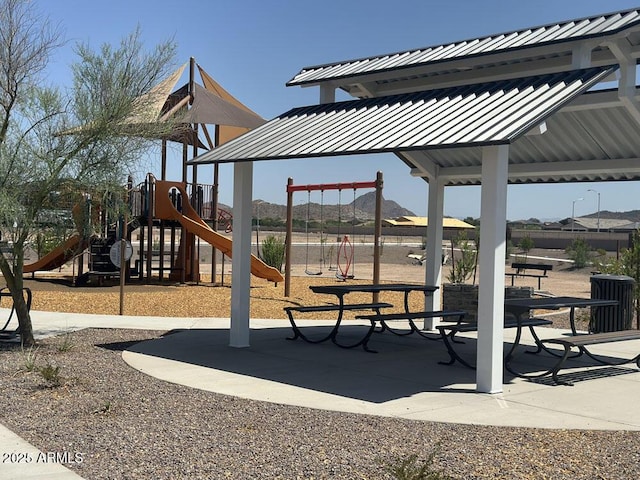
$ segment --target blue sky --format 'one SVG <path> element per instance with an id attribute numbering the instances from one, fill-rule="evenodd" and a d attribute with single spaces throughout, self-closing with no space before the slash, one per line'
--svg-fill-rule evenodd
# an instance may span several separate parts
<path id="1" fill-rule="evenodd" d="M 79 0 L 41 1 L 38 8 L 61 28 L 68 43 L 56 53 L 49 70 L 50 81 L 62 87 L 71 83 L 70 65 L 75 60 L 73 48 L 78 42 L 87 42 L 96 49 L 105 42 L 116 44 L 139 25 L 144 43 L 149 48 L 172 37 L 178 45 L 177 63 L 181 64 L 194 57 L 199 64 L 231 93 L 265 119 L 270 119 L 293 107 L 318 103 L 318 88 L 285 87 L 285 83 L 305 66 L 423 47 L 640 6 L 640 1 L 608 0 L 538 0 L 526 2 L 517 0 L 399 0 L 393 2 L 377 0 L 324 0 L 318 3 L 299 0 L 195 0 L 183 3 L 165 0 L 110 0 L 106 2 Z M 323 159 L 257 162 L 254 168 L 254 198 L 281 204 L 286 204 L 285 186 L 289 176 L 298 184 L 367 181 L 374 180 L 378 169 L 384 173 L 384 196 L 421 215 L 425 215 L 428 185 L 424 180 L 411 177 L 405 164 L 390 154 Z M 575 204 L 575 216 L 596 212 L 598 195 L 593 190 L 600 193 L 601 210 L 622 211 L 640 209 L 638 182 L 509 186 L 507 217 L 511 220 L 535 217 L 541 219 L 570 217 Z M 451 187 L 445 193 L 445 215 L 461 218 L 480 216 L 480 190 L 475 187 Z M 220 202 L 232 203 L 232 167 L 224 164 L 221 168 Z M 211 183 L 211 169 L 201 167 L 197 176 L 201 183 Z M 147 161 L 150 172 L 159 173 L 159 157 L 151 156 Z M 169 178 L 179 180 L 180 167 L 177 159 L 169 171 Z M 337 203 L 337 196 L 326 192 L 325 203 Z M 296 194 L 295 204 L 307 202 L 307 194 Z M 320 202 L 319 193 L 310 200 Z"/>

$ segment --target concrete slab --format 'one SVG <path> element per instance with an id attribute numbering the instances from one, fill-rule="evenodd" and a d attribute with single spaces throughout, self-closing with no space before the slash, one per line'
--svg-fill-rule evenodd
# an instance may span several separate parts
<path id="1" fill-rule="evenodd" d="M 123 353 L 124 360 L 135 368 L 168 381 L 244 398 L 316 408 L 443 422 L 548 428 L 640 430 L 640 413 L 630 407 L 632 400 L 640 394 L 640 372 L 632 366 L 589 369 L 586 375 L 583 367 L 566 373 L 577 384 L 573 387 L 553 385 L 546 380 L 534 382 L 506 374 L 503 394 L 489 395 L 475 393 L 475 371 L 456 365 L 447 366 L 437 363 L 447 358 L 443 344 L 414 336 L 400 337 L 389 334 L 376 334 L 369 345 L 379 353 L 367 353 L 360 348 L 341 349 L 330 343 L 312 345 L 300 340 L 287 341 L 291 329 L 274 322 L 270 328 L 252 329 L 251 348 L 237 349 L 226 346 L 227 331 L 223 329 L 185 330 L 157 339 L 138 344 Z M 518 365 L 532 372 L 541 370 L 553 360 L 549 355 L 528 355 L 521 352 Z M 475 349 L 474 335 L 467 335 L 467 341 L 460 349 L 473 360 Z M 306 326 L 310 334 L 320 335 L 325 327 Z M 640 342 L 624 347 L 625 352 L 640 351 Z M 612 356 L 622 355 L 610 344 L 605 353 Z M 348 336 L 360 327 L 355 326 L 345 330 Z M 546 334 L 557 336 L 563 331 L 550 331 Z M 504 336 L 508 342 L 510 333 Z"/>

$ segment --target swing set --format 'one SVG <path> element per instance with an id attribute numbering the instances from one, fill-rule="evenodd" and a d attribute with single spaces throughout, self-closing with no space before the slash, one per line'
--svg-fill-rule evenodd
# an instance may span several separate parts
<path id="1" fill-rule="evenodd" d="M 305 224 L 305 274 L 310 275 L 323 275 L 323 268 L 326 264 L 325 248 L 323 236 L 324 232 L 324 192 L 328 190 L 338 190 L 338 236 L 339 244 L 336 257 L 336 265 L 335 270 L 330 260 L 329 270 L 334 270 L 337 279 L 343 281 L 354 278 L 355 261 L 354 263 L 355 250 L 351 239 L 354 237 L 356 219 L 355 204 L 357 189 L 376 189 L 375 227 L 374 238 L 373 280 L 374 284 L 379 283 L 379 267 L 381 226 L 382 192 L 383 181 L 381 172 L 377 172 L 376 180 L 371 182 L 332 183 L 326 184 L 294 185 L 292 177 L 288 179 L 287 188 L 287 232 L 285 244 L 285 296 L 289 296 L 290 290 L 291 264 L 291 248 L 293 228 L 293 192 L 307 191 L 307 206 Z M 312 269 L 309 257 L 311 248 L 310 215 L 311 191 L 320 191 L 321 198 L 320 209 L 320 260 L 318 270 Z M 341 233 L 342 215 L 342 190 L 353 189 L 353 212 L 351 236 Z"/>

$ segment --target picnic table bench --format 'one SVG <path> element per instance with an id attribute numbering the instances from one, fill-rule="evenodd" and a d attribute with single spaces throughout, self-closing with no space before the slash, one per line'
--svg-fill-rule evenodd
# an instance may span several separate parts
<path id="1" fill-rule="evenodd" d="M 425 332 L 416 325 L 414 320 L 418 319 L 439 318 L 447 319 L 451 317 L 457 317 L 459 323 L 468 312 L 460 310 L 440 310 L 438 311 L 402 312 L 392 313 L 381 313 L 365 315 L 357 315 L 356 318 L 369 320 L 371 323 L 370 331 L 373 332 L 377 323 L 380 323 L 381 327 L 380 332 L 388 331 L 394 334 L 402 336 L 416 333 L 421 336 L 430 340 L 439 340 L 441 337 L 432 337 L 427 334 L 431 332 Z M 409 330 L 397 330 L 389 326 L 387 322 L 407 319 L 409 326 Z M 365 339 L 368 342 L 370 335 Z"/>
<path id="2" fill-rule="evenodd" d="M 516 277 L 529 277 L 537 279 L 538 287 L 539 291 L 541 288 L 541 280 L 544 278 L 548 278 L 547 272 L 552 270 L 553 266 L 550 264 L 513 262 L 510 267 L 516 271 L 512 272 L 505 272 L 505 275 L 511 277 L 511 286 L 513 286 Z M 542 273 L 527 273 L 527 271 L 531 271 L 532 270 Z"/>
<path id="3" fill-rule="evenodd" d="M 455 339 L 456 333 L 474 332 L 478 330 L 478 326 L 477 321 L 465 321 L 461 320 L 454 324 L 443 324 L 436 327 L 440 334 L 449 355 L 449 360 L 439 362 L 440 364 L 451 365 L 457 361 L 469 368 L 475 369 L 474 365 L 468 362 L 460 356 L 454 348 L 453 343 L 465 343 Z M 503 328 L 518 328 L 518 333 L 514 345 L 505 358 L 505 365 L 507 365 L 511 357 L 511 353 L 519 343 L 522 327 L 528 327 L 536 345 L 537 349 L 530 353 L 538 353 L 545 348 L 534 329 L 534 327 L 551 325 L 552 321 L 547 319 L 538 317 L 520 318 L 505 318 Z"/>
<path id="4" fill-rule="evenodd" d="M 573 336 L 546 339 L 542 342 L 561 345 L 564 349 L 564 353 L 559 360 L 550 370 L 553 380 L 556 384 L 573 385 L 572 382 L 559 379 L 558 372 L 563 368 L 565 363 L 570 356 L 571 348 L 578 348 L 579 352 L 577 356 L 585 354 L 602 365 L 614 366 L 629 363 L 635 363 L 640 369 L 640 353 L 631 359 L 624 359 L 617 361 L 609 361 L 595 355 L 587 350 L 586 346 L 615 342 L 634 340 L 640 339 L 640 330 L 624 330 L 620 331 L 573 335 Z"/>
<path id="5" fill-rule="evenodd" d="M 293 329 L 293 337 L 287 337 L 288 340 L 295 340 L 300 338 L 309 343 L 321 343 L 330 339 L 335 344 L 343 348 L 352 348 L 363 344 L 366 351 L 366 343 L 372 332 L 370 332 L 361 340 L 354 344 L 344 345 L 337 340 L 338 331 L 341 323 L 344 311 L 369 310 L 373 310 L 379 313 L 380 309 L 393 307 L 392 303 L 378 302 L 376 303 L 368 303 L 346 304 L 338 305 L 334 304 L 305 306 L 293 306 L 284 308 Z M 338 317 L 332 329 L 327 335 L 318 339 L 312 339 L 302 333 L 295 321 L 293 316 L 293 312 L 305 313 L 320 312 L 338 312 Z"/>
<path id="6" fill-rule="evenodd" d="M 355 342 L 349 344 L 345 344 L 337 339 L 344 312 L 358 310 L 373 310 L 376 315 L 380 315 L 380 309 L 393 307 L 393 304 L 377 301 L 377 294 L 384 292 L 397 292 L 405 294 L 403 301 L 405 313 L 404 319 L 409 311 L 409 295 L 413 292 L 421 292 L 425 295 L 431 294 L 439 288 L 437 286 L 399 283 L 391 283 L 389 284 L 352 284 L 318 285 L 309 287 L 314 293 L 334 295 L 338 299 L 338 304 L 313 305 L 309 306 L 293 306 L 284 308 L 293 329 L 293 337 L 289 337 L 290 341 L 300 338 L 310 343 L 319 343 L 329 340 L 341 348 L 352 348 L 362 345 L 365 351 L 374 352 L 368 348 L 368 342 L 376 326 L 376 322 L 370 320 L 371 324 L 362 338 Z M 311 339 L 302 333 L 293 316 L 294 312 L 304 313 L 319 312 L 333 312 L 338 312 L 334 325 L 328 334 L 318 339 Z M 345 297 L 350 293 L 371 293 L 375 296 L 371 303 L 345 303 Z"/>

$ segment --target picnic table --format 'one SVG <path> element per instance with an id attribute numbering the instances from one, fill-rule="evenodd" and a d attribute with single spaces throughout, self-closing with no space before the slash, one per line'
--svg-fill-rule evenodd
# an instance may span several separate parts
<path id="1" fill-rule="evenodd" d="M 409 302 L 411 292 L 421 292 L 425 295 L 430 295 L 439 288 L 438 286 L 401 283 L 375 284 L 346 284 L 342 283 L 333 285 L 313 285 L 309 287 L 315 294 L 323 294 L 336 296 L 337 304 L 284 307 L 293 329 L 293 337 L 288 338 L 292 340 L 300 338 L 310 343 L 319 343 L 330 340 L 339 347 L 350 348 L 361 346 L 367 351 L 374 352 L 368 348 L 368 341 L 375 329 L 376 321 L 369 319 L 371 324 L 363 338 L 351 344 L 345 344 L 338 340 L 339 329 L 346 311 L 363 310 L 374 310 L 378 316 L 381 309 L 394 307 L 390 303 L 374 301 L 370 303 L 348 303 L 344 298 L 353 293 L 369 293 L 376 294 L 384 292 L 400 292 L 404 293 L 403 304 L 406 313 L 410 313 Z M 312 339 L 302 333 L 293 316 L 293 312 L 307 313 L 312 312 L 337 312 L 337 316 L 334 324 L 329 333 L 319 339 Z M 385 322 L 381 322 L 382 330 L 394 331 Z M 411 332 L 417 328 L 412 319 L 408 319 L 411 326 Z"/>
<path id="2" fill-rule="evenodd" d="M 516 277 L 529 277 L 537 279 L 538 290 L 541 290 L 541 280 L 544 278 L 548 278 L 548 271 L 551 271 L 554 267 L 550 264 L 542 264 L 532 263 L 514 262 L 511 266 L 514 271 L 510 272 L 505 272 L 505 275 L 511 277 L 511 286 L 514 286 L 514 281 Z M 531 270 L 542 273 L 531 273 Z"/>
<path id="3" fill-rule="evenodd" d="M 516 317 L 518 321 L 525 317 L 529 317 L 532 310 L 557 310 L 563 308 L 570 308 L 569 318 L 570 322 L 571 335 L 555 338 L 540 340 L 536 339 L 539 348 L 560 359 L 552 367 L 543 372 L 532 374 L 526 374 L 516 371 L 509 365 L 514 356 L 514 352 L 520 340 L 520 329 L 517 333 L 515 341 L 505 358 L 505 368 L 514 375 L 525 378 L 536 378 L 551 375 L 556 384 L 572 385 L 570 382 L 562 381 L 558 378 L 558 373 L 564 366 L 568 358 L 574 358 L 585 355 L 603 365 L 620 365 L 631 362 L 636 362 L 640 368 L 640 354 L 632 359 L 624 359 L 620 361 L 609 361 L 591 353 L 585 346 L 627 340 L 640 339 L 640 330 L 631 330 L 616 332 L 608 332 L 591 334 L 578 332 L 575 322 L 575 308 L 604 308 L 618 305 L 618 300 L 585 298 L 564 296 L 562 297 L 534 298 L 522 298 L 505 300 L 505 305 Z M 558 354 L 549 349 L 546 344 L 560 344 L 564 349 L 563 354 Z M 578 348 L 578 352 L 570 357 L 572 347 Z"/>
<path id="4" fill-rule="evenodd" d="M 534 327 L 551 325 L 553 321 L 535 316 L 531 316 L 532 310 L 558 310 L 564 308 L 570 308 L 570 322 L 572 335 L 568 336 L 569 340 L 561 339 L 572 345 L 570 339 L 579 336 L 575 323 L 575 308 L 598 308 L 618 305 L 617 300 L 597 299 L 564 296 L 562 297 L 540 297 L 507 299 L 504 301 L 505 311 L 511 313 L 514 318 L 510 319 L 505 318 L 504 328 L 516 328 L 515 338 L 504 358 L 504 366 L 506 370 L 515 376 L 525 378 L 535 378 L 552 375 L 556 381 L 556 373 L 563 365 L 567 355 L 560 355 L 547 347 L 544 342 L 553 343 L 559 339 L 541 340 L 535 331 Z M 539 353 L 544 351 L 560 359 L 558 363 L 544 372 L 531 374 L 516 371 L 511 364 L 521 343 L 522 331 L 525 326 L 529 328 L 536 346 L 536 351 L 527 350 L 527 353 Z M 470 368 L 476 367 L 461 357 L 454 348 L 454 344 L 460 342 L 454 339 L 455 334 L 459 332 L 477 331 L 477 325 L 471 325 L 465 323 L 454 325 L 444 325 L 438 326 L 450 356 L 450 361 L 441 363 L 451 364 L 457 361 Z M 580 348 L 579 356 L 583 353 L 591 355 L 586 349 Z M 640 339 L 640 331 L 636 331 L 636 335 Z M 606 337 L 602 337 L 602 342 L 607 341 Z"/>
<path id="5" fill-rule="evenodd" d="M 9 315 L 4 325 L 0 330 L 0 338 L 11 339 L 17 336 L 19 328 L 17 328 L 14 330 L 8 330 L 10 324 L 15 311 L 15 307 L 12 301 Z M 23 294 L 25 297 L 27 308 L 27 310 L 30 310 L 32 301 L 32 291 L 28 288 L 26 286 L 23 290 Z M 7 287 L 2 287 L 0 290 L 0 307 L 2 307 L 2 298 L 8 297 L 7 298 L 11 299 L 11 293 Z"/>

